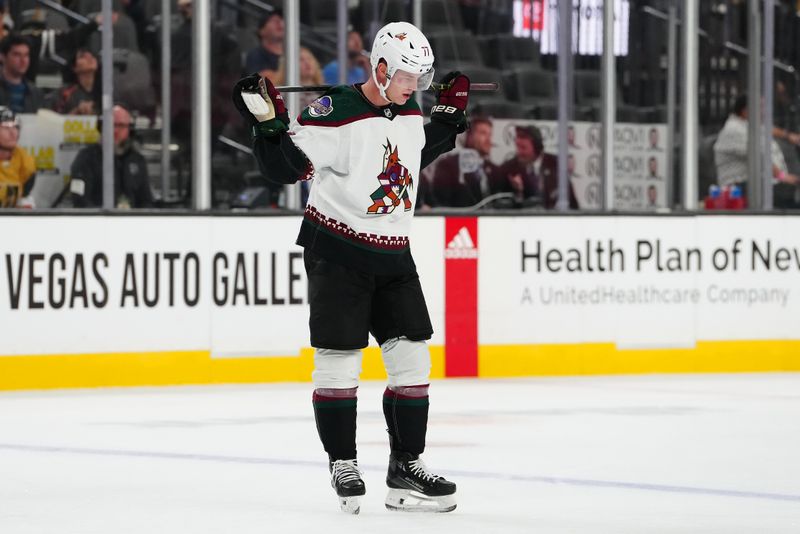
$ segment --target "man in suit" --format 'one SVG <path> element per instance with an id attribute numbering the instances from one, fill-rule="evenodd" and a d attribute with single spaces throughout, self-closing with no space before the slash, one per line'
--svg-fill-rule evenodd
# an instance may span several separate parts
<path id="1" fill-rule="evenodd" d="M 548 209 L 554 208 L 558 199 L 558 183 L 557 160 L 556 156 L 544 152 L 543 140 L 541 132 L 536 126 L 516 126 L 515 155 L 500 166 L 494 174 L 492 192 L 512 192 L 515 196 L 515 204 L 520 207 L 526 205 L 541 205 Z M 571 209 L 577 209 L 578 205 L 570 182 L 569 187 L 569 205 Z"/>
<path id="2" fill-rule="evenodd" d="M 429 202 L 432 206 L 447 207 L 466 207 L 475 205 L 491 193 L 491 179 L 498 167 L 489 160 L 492 143 L 492 124 L 489 118 L 481 117 L 472 117 L 470 129 L 466 132 L 465 147 L 457 153 L 446 156 L 437 163 L 432 181 Z"/>

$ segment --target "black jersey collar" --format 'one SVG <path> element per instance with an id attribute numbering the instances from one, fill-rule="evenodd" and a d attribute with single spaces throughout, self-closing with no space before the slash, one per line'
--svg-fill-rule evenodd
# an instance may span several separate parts
<path id="1" fill-rule="evenodd" d="M 376 106 L 364 95 L 362 87 L 363 83 L 358 83 L 353 85 L 354 88 L 367 104 L 374 113 L 379 116 L 383 116 L 392 121 L 398 114 L 398 110 L 402 107 L 393 103 L 383 106 Z"/>

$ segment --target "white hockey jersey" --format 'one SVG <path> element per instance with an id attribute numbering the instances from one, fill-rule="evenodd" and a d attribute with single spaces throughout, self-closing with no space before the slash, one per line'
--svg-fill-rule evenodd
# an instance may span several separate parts
<path id="1" fill-rule="evenodd" d="M 313 164 L 313 181 L 297 243 L 325 257 L 367 272 L 390 274 L 406 272 L 414 269 L 409 247 L 409 234 L 418 190 L 421 153 L 426 141 L 422 113 L 413 98 L 402 106 L 374 107 L 356 87 L 339 85 L 308 106 L 290 128 L 291 139 Z"/>

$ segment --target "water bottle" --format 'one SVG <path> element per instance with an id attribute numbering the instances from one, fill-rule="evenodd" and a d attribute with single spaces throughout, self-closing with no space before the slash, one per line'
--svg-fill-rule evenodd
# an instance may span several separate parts
<path id="1" fill-rule="evenodd" d="M 733 210 L 743 210 L 745 207 L 745 201 L 740 186 L 733 184 L 730 189 L 727 208 Z"/>
<path id="2" fill-rule="evenodd" d="M 718 204 L 721 197 L 721 190 L 719 186 L 715 184 L 709 186 L 708 196 L 705 199 L 705 208 L 708 210 L 717 209 L 719 208 Z"/>

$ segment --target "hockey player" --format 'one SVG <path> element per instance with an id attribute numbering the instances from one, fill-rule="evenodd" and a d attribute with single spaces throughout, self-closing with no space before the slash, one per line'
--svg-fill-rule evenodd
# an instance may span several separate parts
<path id="1" fill-rule="evenodd" d="M 389 23 L 377 33 L 371 53 L 371 76 L 366 83 L 333 88 L 307 107 L 290 127 L 283 98 L 270 82 L 255 74 L 239 81 L 232 92 L 237 109 L 252 123 L 254 153 L 264 177 L 283 184 L 314 178 L 297 242 L 305 248 L 305 265 L 309 286 L 311 346 L 315 347 L 313 406 L 318 433 L 328 457 L 332 483 L 344 511 L 357 514 L 366 488 L 356 460 L 356 404 L 362 352 L 371 332 L 380 346 L 389 381 L 382 400 L 391 449 L 386 482 L 389 488 L 385 506 L 393 510 L 446 512 L 455 509 L 455 484 L 431 472 L 420 458 L 425 446 L 429 400 L 430 355 L 426 342 L 432 336 L 432 328 L 408 239 L 421 168 L 455 146 L 455 136 L 466 129 L 465 111 L 469 93 L 469 78 L 457 72 L 446 75 L 427 125 L 412 93 L 429 88 L 433 75 L 434 54 L 426 37 L 409 22 Z"/>

